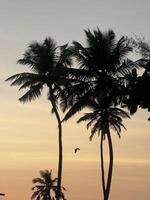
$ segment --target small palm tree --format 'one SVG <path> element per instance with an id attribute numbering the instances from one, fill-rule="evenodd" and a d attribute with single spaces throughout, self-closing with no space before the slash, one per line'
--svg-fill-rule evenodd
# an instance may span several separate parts
<path id="1" fill-rule="evenodd" d="M 59 92 L 64 87 L 69 86 L 70 82 L 67 77 L 68 77 L 69 72 L 67 71 L 72 69 L 66 67 L 71 65 L 70 50 L 69 52 L 67 44 L 57 48 L 56 44 L 52 38 L 46 38 L 43 43 L 33 42 L 30 44 L 27 50 L 24 54 L 23 58 L 18 60 L 18 63 L 24 65 L 28 66 L 32 72 L 27 72 L 16 74 L 8 78 L 6 81 L 12 81 L 11 86 L 20 86 L 19 90 L 28 89 L 28 90 L 24 95 L 19 98 L 19 101 L 25 103 L 33 100 L 41 96 L 41 93 L 45 84 L 49 88 L 48 97 L 52 105 L 52 110 L 56 117 L 58 124 L 59 151 L 58 172 L 58 179 L 57 200 L 59 200 L 61 186 L 62 172 L 63 153 L 62 150 L 63 149 L 62 144 L 62 125 L 57 106 L 58 100 L 57 96 Z"/>
<path id="2" fill-rule="evenodd" d="M 40 176 L 42 177 L 38 178 L 34 178 L 32 181 L 32 182 L 35 186 L 32 187 L 33 193 L 31 199 L 40 200 L 52 200 L 55 198 L 53 197 L 52 196 L 52 192 L 56 197 L 57 193 L 57 183 L 58 179 L 56 178 L 53 179 L 52 176 L 52 170 L 48 171 L 50 170 L 42 170 L 40 172 Z M 61 189 L 61 193 L 60 198 L 64 200 L 65 200 L 64 195 L 64 194 Z M 62 187 L 63 191 L 64 190 L 66 189 Z"/>

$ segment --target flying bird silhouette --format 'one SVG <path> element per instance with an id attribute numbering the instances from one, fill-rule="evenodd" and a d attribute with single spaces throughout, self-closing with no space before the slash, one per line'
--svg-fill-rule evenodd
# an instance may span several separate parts
<path id="1" fill-rule="evenodd" d="M 75 148 L 74 153 L 77 153 L 78 150 L 80 150 L 80 148 Z"/>

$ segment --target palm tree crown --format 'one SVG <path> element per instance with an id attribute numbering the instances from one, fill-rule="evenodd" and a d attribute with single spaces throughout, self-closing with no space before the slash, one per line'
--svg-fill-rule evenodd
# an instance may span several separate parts
<path id="1" fill-rule="evenodd" d="M 19 85 L 20 86 L 19 90 L 25 89 L 28 88 L 28 90 L 23 96 L 19 98 L 20 101 L 25 103 L 26 102 L 33 100 L 41 95 L 41 91 L 43 90 L 43 85 L 46 84 L 47 86 L 51 86 L 54 90 L 54 88 L 59 88 L 59 84 L 63 85 L 65 84 L 64 80 L 64 76 L 65 72 L 62 71 L 65 70 L 66 65 L 70 66 L 71 64 L 71 60 L 69 56 L 69 52 L 67 48 L 67 45 L 62 46 L 58 49 L 54 40 L 50 38 L 46 38 L 43 43 L 34 42 L 30 44 L 27 50 L 24 54 L 23 58 L 18 60 L 18 63 L 23 65 L 27 65 L 34 72 L 32 73 L 27 72 L 23 73 L 20 73 L 12 76 L 7 79 L 7 81 L 12 81 L 11 86 L 15 85 Z"/>
<path id="2" fill-rule="evenodd" d="M 84 47 L 79 43 L 74 40 L 72 50 L 73 54 L 77 60 L 79 69 L 79 70 L 84 68 L 85 72 L 89 72 L 88 76 L 81 77 L 83 83 L 80 83 L 80 87 L 74 85 L 72 86 L 76 88 L 70 92 L 66 92 L 66 99 L 71 100 L 74 98 L 71 96 L 75 96 L 74 101 L 69 102 L 66 107 L 71 107 L 63 120 L 67 120 L 71 117 L 77 112 L 81 110 L 88 105 L 88 97 L 94 99 L 98 97 L 103 103 L 102 99 L 109 99 L 110 103 L 116 104 L 120 102 L 122 98 L 124 87 L 124 75 L 130 71 L 134 67 L 134 63 L 129 59 L 127 57 L 128 53 L 132 51 L 132 49 L 128 42 L 127 38 L 123 37 L 118 41 L 116 41 L 115 35 L 112 29 L 105 33 L 103 33 L 98 29 L 93 31 L 93 33 L 89 30 L 85 31 L 87 42 L 87 47 Z"/>
<path id="3" fill-rule="evenodd" d="M 100 132 L 103 136 L 104 139 L 105 137 L 105 136 L 108 132 L 108 127 L 112 128 L 118 135 L 120 138 L 121 128 L 121 127 L 125 129 L 125 127 L 122 122 L 122 118 L 128 118 L 130 117 L 127 112 L 117 107 L 111 106 L 111 105 L 104 108 L 102 105 L 102 103 L 96 100 L 90 101 L 89 99 L 89 103 L 88 106 L 91 110 L 91 112 L 86 113 L 76 122 L 79 123 L 83 121 L 88 121 L 87 125 L 87 129 L 89 129 L 89 127 L 93 127 L 91 129 L 91 134 L 90 139 L 91 141 L 96 132 L 99 136 Z"/>
<path id="4" fill-rule="evenodd" d="M 33 192 L 31 199 L 42 200 L 51 200 L 53 198 L 51 192 L 56 196 L 57 186 L 57 178 L 52 179 L 52 170 L 48 171 L 50 170 L 41 170 L 40 172 L 40 176 L 42 177 L 38 178 L 34 178 L 32 181 L 32 182 L 35 186 L 32 188 Z M 61 198 L 65 200 L 63 192 L 61 190 Z M 62 187 L 62 189 L 63 189 L 65 190 L 66 189 Z"/>

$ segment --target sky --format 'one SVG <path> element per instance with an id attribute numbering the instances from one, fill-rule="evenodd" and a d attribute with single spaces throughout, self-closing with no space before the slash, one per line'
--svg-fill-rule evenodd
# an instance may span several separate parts
<path id="1" fill-rule="evenodd" d="M 110 29 L 114 30 L 118 39 L 123 35 L 133 36 L 136 35 L 145 37 L 147 41 L 150 41 L 149 11 L 150 7 L 150 0 L 104 0 L 75 0 L 77 1 L 69 0 L 42 0 L 12 0 L 0 0 L 0 71 L 0 143 L 0 192 L 6 193 L 6 197 L 0 197 L 0 199 L 9 200 L 26 200 L 31 198 L 32 179 L 39 176 L 39 170 L 52 169 L 55 178 L 57 170 L 57 157 L 58 153 L 57 136 L 57 125 L 54 116 L 51 115 L 51 106 L 46 97 L 46 88 L 41 98 L 31 103 L 25 104 L 21 104 L 17 100 L 22 93 L 18 92 L 18 88 L 10 87 L 4 80 L 11 75 L 28 70 L 27 68 L 16 64 L 17 59 L 21 58 L 29 43 L 35 40 L 40 41 L 49 36 L 54 38 L 59 45 L 69 42 L 71 44 L 73 39 L 85 44 L 85 36 L 83 30 L 89 28 L 92 30 L 98 27 L 103 31 Z M 149 200 L 150 192 L 150 133 L 149 135 L 150 124 L 147 120 L 149 115 L 146 110 L 139 110 L 130 120 L 126 120 L 125 125 L 128 131 L 123 131 L 120 140 L 113 132 L 114 158 L 114 169 L 112 185 L 110 197 L 111 200 L 119 200 L 121 195 L 122 200 Z M 88 138 L 90 134 L 86 129 L 84 124 L 76 125 L 77 115 L 63 126 L 64 163 L 63 168 L 63 185 L 67 188 L 66 197 L 70 200 L 98 200 L 102 195 L 99 171 L 99 138 L 96 136 L 91 143 Z M 77 155 L 73 153 L 75 147 L 81 147 Z M 104 147 L 107 149 L 107 143 Z M 107 150 L 105 157 L 107 158 Z"/>

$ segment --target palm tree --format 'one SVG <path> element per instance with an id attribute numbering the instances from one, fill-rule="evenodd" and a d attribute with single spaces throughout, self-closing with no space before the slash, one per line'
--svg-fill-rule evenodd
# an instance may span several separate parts
<path id="1" fill-rule="evenodd" d="M 43 43 L 33 42 L 30 44 L 26 52 L 24 53 L 23 58 L 18 60 L 18 63 L 24 65 L 28 66 L 32 72 L 27 72 L 16 74 L 8 78 L 6 81 L 12 81 L 11 86 L 20 86 L 19 90 L 28 89 L 28 90 L 24 95 L 19 98 L 19 101 L 25 103 L 33 100 L 41 96 L 41 93 L 45 84 L 49 90 L 48 94 L 48 98 L 50 101 L 52 106 L 52 110 L 56 117 L 58 125 L 58 134 L 59 150 L 58 171 L 57 200 L 61 199 L 60 198 L 61 183 L 62 175 L 62 169 L 63 155 L 62 148 L 63 150 L 62 143 L 62 126 L 60 117 L 57 106 L 58 100 L 58 95 L 60 90 L 70 84 L 69 76 L 69 74 L 67 66 L 70 66 L 71 64 L 70 52 L 67 44 L 57 48 L 56 44 L 52 38 L 46 38 Z"/>
<path id="2" fill-rule="evenodd" d="M 121 109 L 113 106 L 114 105 L 109 105 L 105 106 L 106 104 L 105 105 L 97 99 L 93 100 L 89 100 L 89 102 L 88 106 L 91 110 L 91 112 L 85 114 L 76 122 L 78 123 L 86 121 L 88 121 L 87 126 L 88 130 L 90 126 L 91 127 L 91 131 L 90 142 L 96 133 L 101 134 L 100 145 L 101 168 L 102 180 L 102 185 L 104 197 L 104 200 L 107 200 L 109 196 L 110 189 L 112 176 L 113 164 L 113 149 L 111 136 L 110 129 L 113 129 L 118 135 L 120 139 L 121 128 L 122 128 L 126 129 L 122 122 L 122 118 L 129 118 L 129 117 L 128 113 Z M 104 163 L 103 156 L 104 158 L 103 151 L 103 142 L 106 137 L 107 137 L 109 149 L 109 163 L 108 178 L 106 184 L 105 182 Z"/>
<path id="3" fill-rule="evenodd" d="M 112 143 L 110 135 L 110 125 L 109 116 L 110 106 L 113 106 L 113 109 L 117 109 L 117 108 L 122 102 L 125 90 L 125 75 L 135 67 L 137 67 L 137 63 L 133 62 L 127 57 L 128 53 L 132 51 L 132 48 L 126 37 L 122 37 L 119 41 L 116 40 L 114 32 L 111 30 L 103 34 L 99 29 L 93 31 L 93 33 L 89 30 L 85 30 L 87 45 L 88 46 L 84 47 L 79 43 L 75 41 L 73 43 L 72 51 L 78 63 L 78 68 L 90 73 L 90 76 L 81 76 L 81 80 L 85 83 L 84 84 L 80 83 L 80 87 L 75 85 L 75 90 L 68 91 L 68 87 L 64 92 L 66 94 L 66 98 L 69 102 L 66 103 L 62 98 L 62 105 L 65 109 L 69 108 L 69 110 L 62 121 L 66 121 L 78 112 L 85 108 L 90 108 L 89 99 L 93 102 L 98 99 L 100 107 L 104 110 L 108 120 L 101 122 L 102 126 L 107 127 L 106 131 L 102 134 L 101 143 L 101 149 L 104 135 L 107 135 L 109 151 L 110 160 L 107 183 L 105 188 L 104 174 L 103 157 L 101 152 L 101 158 L 102 182 L 104 198 L 106 200 L 108 200 L 110 189 L 113 164 L 113 154 Z M 121 132 L 120 126 L 124 126 L 123 125 L 118 117 L 116 123 L 115 129 L 118 125 L 117 133 Z M 96 115 L 93 111 L 93 117 Z M 129 115 L 125 114 L 123 115 L 127 117 Z M 121 116 L 122 111 L 118 114 Z M 97 122 L 97 126 L 100 124 Z"/>
<path id="4" fill-rule="evenodd" d="M 138 42 L 137 41 L 139 51 L 142 56 L 142 59 L 145 61 L 143 66 L 144 68 L 144 72 L 142 76 L 140 78 L 139 76 L 138 84 L 140 88 L 139 93 L 139 94 L 142 98 L 140 103 L 139 106 L 144 109 L 147 108 L 149 112 L 150 110 L 150 94 L 145 90 L 142 89 L 144 88 L 148 88 L 148 87 L 150 84 L 150 42 L 147 42 L 143 39 L 139 39 Z M 150 122 L 150 117 L 148 119 Z"/>
<path id="5" fill-rule="evenodd" d="M 55 199 L 53 198 L 51 193 L 53 193 L 56 197 L 57 193 L 57 183 L 58 179 L 56 178 L 53 179 L 52 176 L 52 170 L 48 171 L 50 170 L 42 170 L 40 172 L 40 176 L 42 177 L 38 178 L 34 178 L 32 181 L 32 183 L 35 185 L 32 187 L 33 193 L 31 199 L 42 200 L 50 200 Z M 63 193 L 61 189 L 60 198 L 64 200 L 65 200 L 64 194 Z M 66 189 L 64 187 L 60 187 L 64 190 Z"/>
<path id="6" fill-rule="evenodd" d="M 141 74 L 142 73 L 139 74 L 136 69 L 133 69 L 132 72 L 128 73 L 125 78 L 126 78 L 126 85 L 127 94 L 125 97 L 124 106 L 127 106 L 130 111 L 131 114 L 133 114 L 137 111 L 138 107 L 141 107 L 143 109 L 148 109 L 149 112 L 150 110 L 150 95 L 147 91 L 147 89 L 150 84 L 150 43 L 149 43 L 144 40 L 144 38 L 137 38 L 136 40 L 132 39 L 130 39 L 133 44 L 133 45 L 136 50 L 142 57 L 142 58 L 135 62 L 139 62 L 140 60 L 140 65 L 143 69 L 143 73 Z"/>

